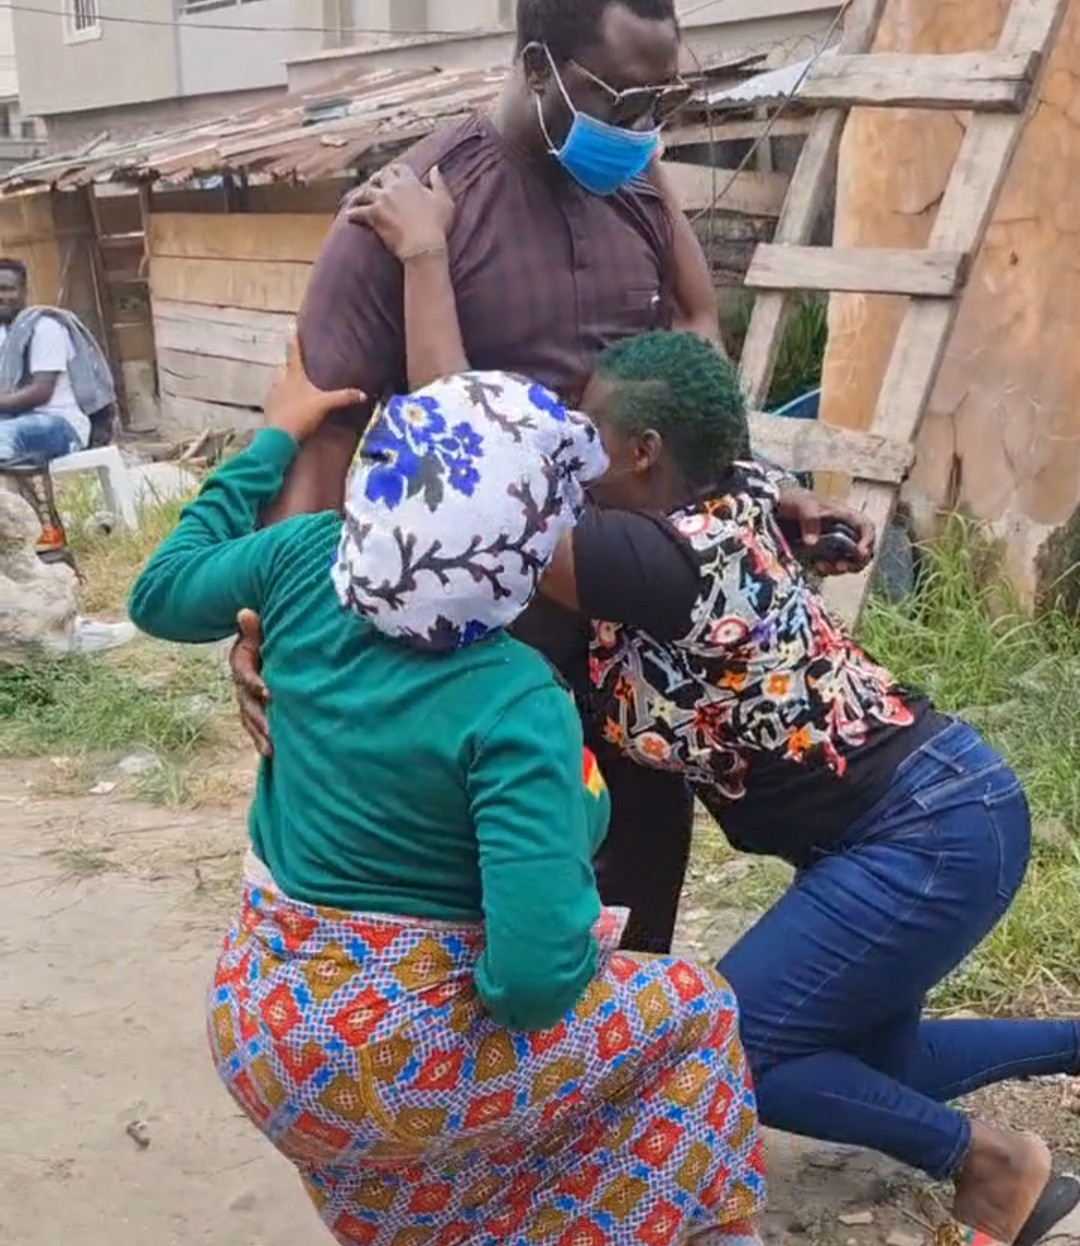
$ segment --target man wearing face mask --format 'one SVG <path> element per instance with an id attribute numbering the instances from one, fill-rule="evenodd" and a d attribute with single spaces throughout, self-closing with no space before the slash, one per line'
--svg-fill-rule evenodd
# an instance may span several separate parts
<path id="1" fill-rule="evenodd" d="M 511 371 L 538 380 L 572 404 L 580 395 L 598 352 L 615 341 L 657 328 L 688 328 L 718 342 L 716 309 L 709 271 L 691 228 L 649 168 L 659 149 L 659 126 L 691 93 L 678 74 L 680 40 L 673 0 L 518 0 L 516 67 L 492 115 L 472 117 L 429 137 L 401 159 L 420 180 L 436 172 L 454 202 L 448 244 L 437 238 L 399 259 L 343 212 L 322 248 L 298 322 L 306 371 L 321 389 L 357 388 L 374 399 L 406 387 L 402 265 L 449 260 L 467 357 L 475 368 Z M 638 766 L 606 750 L 585 721 L 586 739 L 598 754 L 613 800 L 611 827 L 598 873 L 603 901 L 632 909 L 627 946 L 656 953 L 669 949 L 689 849 L 693 801 L 680 778 Z M 581 524 L 574 542 L 579 592 L 585 613 L 636 624 L 659 636 L 682 623 L 680 610 L 666 610 L 662 583 L 647 602 L 627 602 L 619 591 L 620 564 L 651 565 L 650 542 L 678 540 L 662 523 L 611 511 Z M 345 476 L 370 408 L 357 408 L 332 418 L 302 447 L 271 519 L 342 505 Z M 551 659 L 576 690 L 587 690 L 587 631 L 583 619 L 538 600 L 514 630 Z M 249 619 L 232 659 L 245 726 L 263 752 L 269 749 L 258 669 L 257 630 Z M 825 512 L 806 495 L 792 500 L 792 517 L 814 527 Z M 379 178 L 357 197 L 361 204 L 377 195 Z M 872 548 L 872 530 L 863 529 L 865 548 Z"/>

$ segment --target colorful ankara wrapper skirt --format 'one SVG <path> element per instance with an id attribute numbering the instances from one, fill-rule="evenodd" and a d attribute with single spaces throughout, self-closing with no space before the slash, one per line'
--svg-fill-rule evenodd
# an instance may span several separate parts
<path id="1" fill-rule="evenodd" d="M 764 1198 L 764 1183 L 754 1096 L 738 1036 L 735 998 L 712 971 L 672 958 L 647 958 L 617 952 L 617 919 L 608 913 L 598 927 L 602 969 L 575 1010 L 549 1033 L 513 1033 L 494 1025 L 475 993 L 472 972 L 483 943 L 479 928 L 315 909 L 248 880 L 241 913 L 226 937 L 208 1002 L 211 1043 L 219 1074 L 238 1103 L 281 1152 L 296 1165 L 327 1228 L 344 1246 L 525 1246 L 668 1246 L 706 1228 L 728 1228 L 736 1240 Z"/>

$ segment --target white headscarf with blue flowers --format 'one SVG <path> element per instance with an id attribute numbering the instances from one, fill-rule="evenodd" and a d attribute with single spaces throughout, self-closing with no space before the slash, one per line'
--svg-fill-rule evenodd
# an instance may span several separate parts
<path id="1" fill-rule="evenodd" d="M 470 372 L 446 378 L 410 395 L 394 397 L 376 414 L 364 437 L 347 492 L 342 538 L 332 574 L 339 599 L 382 631 L 427 649 L 448 650 L 467 645 L 512 622 L 529 604 L 561 538 L 576 524 L 584 505 L 584 484 L 605 472 L 608 463 L 594 426 L 582 415 L 567 410 L 548 389 L 502 372 Z"/>

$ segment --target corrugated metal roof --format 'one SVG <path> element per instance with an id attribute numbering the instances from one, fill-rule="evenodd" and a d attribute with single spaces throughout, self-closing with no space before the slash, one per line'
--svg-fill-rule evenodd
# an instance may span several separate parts
<path id="1" fill-rule="evenodd" d="M 788 65 L 749 77 L 733 85 L 703 92 L 704 99 L 710 106 L 728 108 L 775 104 L 790 99 L 798 100 L 798 91 L 804 79 L 814 65 L 823 61 L 834 53 L 827 51 Z"/>
<path id="2" fill-rule="evenodd" d="M 335 79 L 316 92 L 283 96 L 272 104 L 125 142 L 99 141 L 75 152 L 49 156 L 17 167 L 0 180 L 0 191 L 8 192 L 33 187 L 67 189 L 98 182 L 164 182 L 175 185 L 226 172 L 305 182 L 345 175 L 367 161 L 384 160 L 430 133 L 436 126 L 485 108 L 494 100 L 511 71 L 501 67 L 488 70 L 387 70 Z M 740 79 L 760 64 L 761 56 L 747 56 L 706 70 L 702 78 L 711 85 Z"/>
<path id="3" fill-rule="evenodd" d="M 385 148 L 398 149 L 426 135 L 440 123 L 469 114 L 492 103 L 508 74 L 506 68 L 482 71 L 394 70 L 333 81 L 316 93 L 286 95 L 273 104 L 123 142 L 102 141 L 79 151 L 41 158 L 12 170 L 0 183 L 4 191 L 36 185 L 65 189 L 100 181 L 159 181 L 181 184 L 195 178 L 229 171 L 308 181 L 346 173 L 369 154 Z"/>

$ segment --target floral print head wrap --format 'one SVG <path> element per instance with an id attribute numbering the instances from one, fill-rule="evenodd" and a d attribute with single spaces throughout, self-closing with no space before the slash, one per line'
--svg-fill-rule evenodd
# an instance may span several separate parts
<path id="1" fill-rule="evenodd" d="M 470 644 L 511 623 L 529 604 L 560 540 L 576 524 L 585 502 L 584 485 L 607 470 L 607 459 L 594 426 L 584 416 L 567 410 L 548 389 L 505 372 L 470 372 L 442 379 L 412 394 L 394 397 L 375 415 L 363 439 L 347 492 L 343 532 L 332 574 L 339 600 L 383 632 L 429 650 L 451 650 Z"/>

